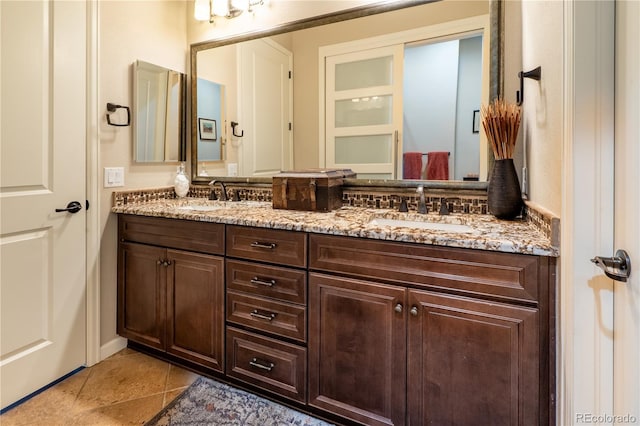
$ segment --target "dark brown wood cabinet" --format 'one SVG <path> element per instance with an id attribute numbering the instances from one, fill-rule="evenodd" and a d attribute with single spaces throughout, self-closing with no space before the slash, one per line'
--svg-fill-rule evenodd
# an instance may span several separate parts
<path id="1" fill-rule="evenodd" d="M 552 298 L 553 263 L 549 258 L 436 247 L 311 234 L 309 244 L 309 404 L 357 422 L 372 425 L 536 425 L 553 424 L 550 370 L 554 352 L 550 331 Z"/>
<path id="2" fill-rule="evenodd" d="M 444 247 L 231 225 L 127 215 L 119 215 L 118 306 L 118 334 L 156 350 L 155 354 L 200 367 L 200 371 L 248 386 L 315 413 L 331 415 L 336 421 L 369 425 L 554 425 L 555 412 L 554 346 L 555 258 Z"/>
<path id="3" fill-rule="evenodd" d="M 306 269 L 307 253 L 307 237 L 306 233 L 228 225 L 226 236 L 226 266 L 227 376 L 301 403 L 307 402 L 307 273 Z"/>
<path id="4" fill-rule="evenodd" d="M 166 343 L 166 312 L 164 308 L 166 304 L 166 272 L 162 263 L 166 249 L 158 247 L 132 243 L 120 242 L 118 252 L 118 302 L 117 333 L 122 336 L 154 348 L 164 350 Z"/>
<path id="5" fill-rule="evenodd" d="M 224 312 L 222 308 L 224 304 L 224 262 L 222 257 L 172 250 L 167 250 L 167 258 L 170 263 L 167 269 L 166 322 L 166 351 L 170 353 L 221 372 L 224 372 Z"/>
<path id="6" fill-rule="evenodd" d="M 189 222 L 164 219 L 120 216 L 120 233 L 118 272 L 118 313 L 117 330 L 120 335 L 138 343 L 160 350 L 219 372 L 224 372 L 224 260 L 221 256 L 176 249 L 172 247 L 193 247 L 199 243 L 189 238 Z M 164 235 L 158 239 L 154 239 L 155 226 L 161 226 L 170 234 L 174 233 L 176 237 L 171 240 Z M 151 233 L 139 231 L 147 226 L 147 220 L 153 224 Z M 225 228 L 221 224 L 218 231 L 221 239 Z M 209 247 L 206 251 L 217 251 Z M 197 249 L 208 246 L 204 244 Z"/>
<path id="7" fill-rule="evenodd" d="M 539 334 L 539 309 L 424 291 L 409 290 L 408 345 L 408 425 L 536 425 L 545 423 L 545 419 L 541 419 L 539 407 L 539 375 L 540 371 Z"/>
<path id="8" fill-rule="evenodd" d="M 368 425 L 401 425 L 405 423 L 406 401 L 406 316 L 404 307 L 406 303 L 406 290 L 401 287 L 327 275 L 311 273 L 309 279 L 309 405 L 316 407 Z"/>

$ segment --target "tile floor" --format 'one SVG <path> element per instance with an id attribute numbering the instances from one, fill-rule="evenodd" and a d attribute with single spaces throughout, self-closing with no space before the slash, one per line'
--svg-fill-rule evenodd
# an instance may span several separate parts
<path id="1" fill-rule="evenodd" d="M 28 426 L 85 425 L 98 426 L 143 424 L 150 419 L 198 378 L 197 374 L 130 349 L 125 349 L 90 368 L 86 368 L 12 409 L 0 416 L 0 426 Z"/>

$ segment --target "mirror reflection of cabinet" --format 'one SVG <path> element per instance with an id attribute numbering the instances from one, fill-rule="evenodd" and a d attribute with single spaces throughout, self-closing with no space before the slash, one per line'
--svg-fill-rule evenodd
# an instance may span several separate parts
<path id="1" fill-rule="evenodd" d="M 185 74 L 139 60 L 134 63 L 134 102 L 133 111 L 134 120 L 133 157 L 135 162 L 171 162 L 184 161 L 186 157 L 186 78 Z"/>

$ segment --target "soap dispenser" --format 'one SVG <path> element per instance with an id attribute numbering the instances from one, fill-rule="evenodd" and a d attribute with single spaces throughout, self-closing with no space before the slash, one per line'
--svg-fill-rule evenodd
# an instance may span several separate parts
<path id="1" fill-rule="evenodd" d="M 189 190 L 189 180 L 185 173 L 185 167 L 184 163 L 180 163 L 177 169 L 176 176 L 174 182 L 174 186 L 175 192 L 178 197 L 184 197 L 188 194 Z"/>

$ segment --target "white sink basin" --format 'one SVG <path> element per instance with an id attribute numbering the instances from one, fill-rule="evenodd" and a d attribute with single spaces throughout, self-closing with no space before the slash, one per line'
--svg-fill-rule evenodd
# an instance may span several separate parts
<path id="1" fill-rule="evenodd" d="M 475 231 L 472 227 L 466 225 L 440 222 L 434 222 L 410 220 L 398 219 L 374 218 L 369 223 L 369 225 L 380 227 L 401 227 L 426 230 L 436 230 L 460 233 L 466 233 Z"/>
<path id="2" fill-rule="evenodd" d="M 223 208 L 223 206 L 201 205 L 184 205 L 186 206 L 181 206 L 177 207 L 178 210 L 193 211 L 202 211 L 200 212 L 213 211 L 218 210 Z"/>

